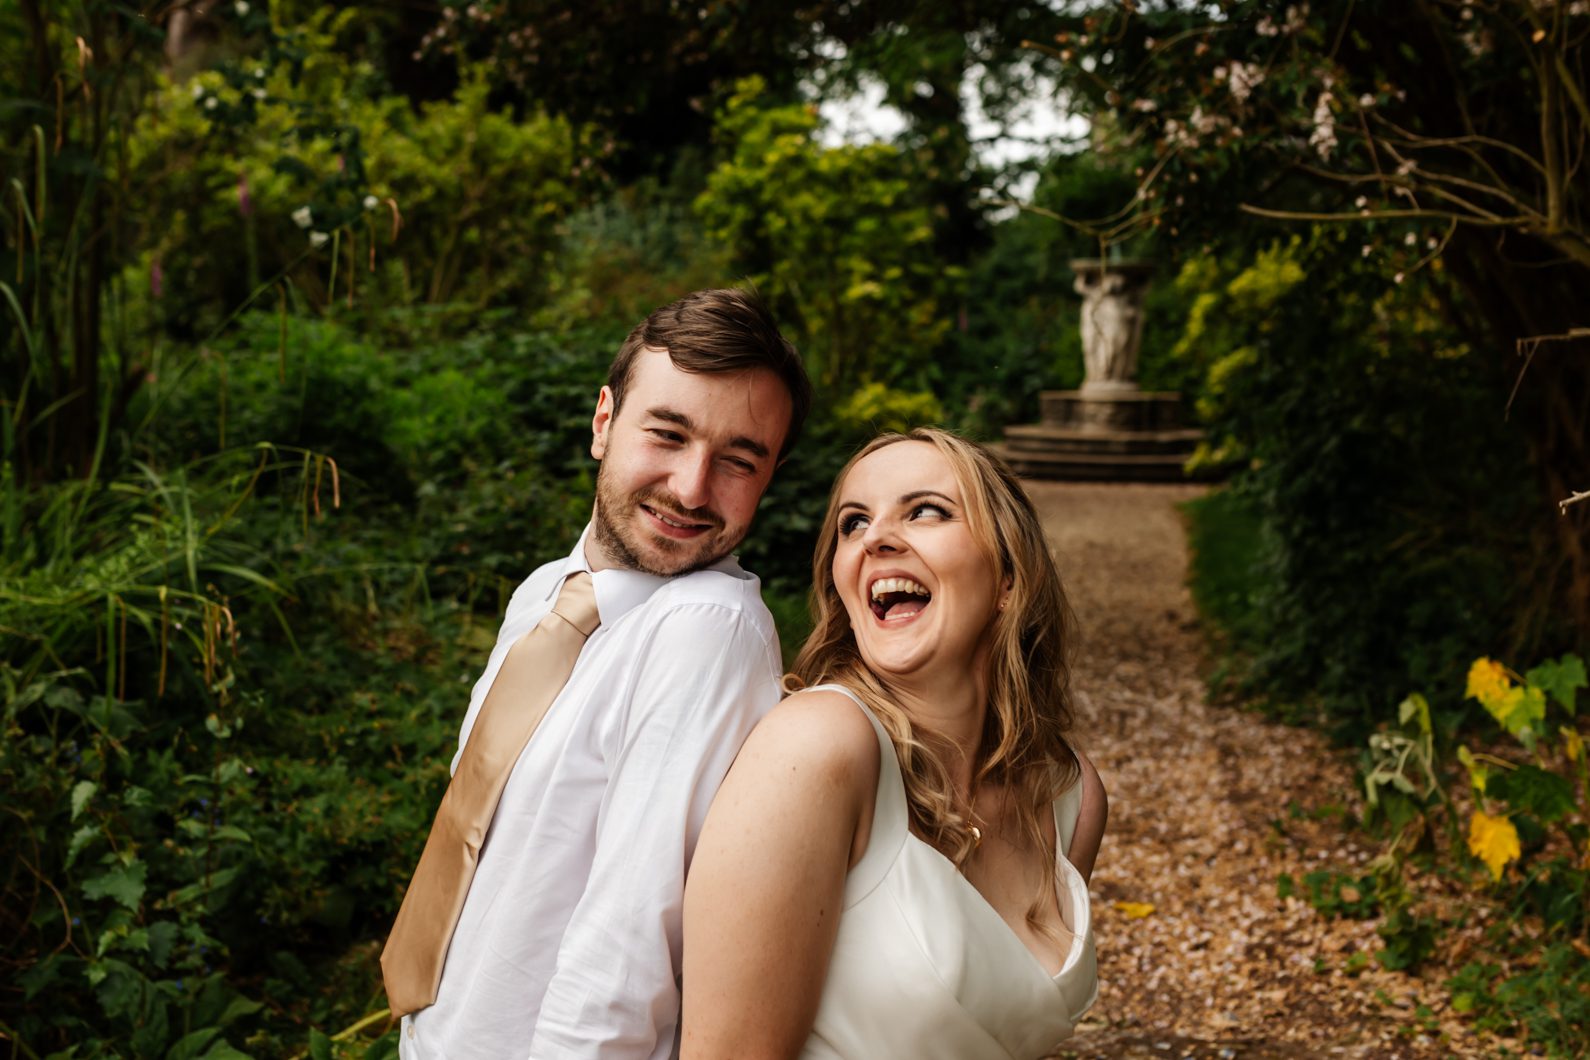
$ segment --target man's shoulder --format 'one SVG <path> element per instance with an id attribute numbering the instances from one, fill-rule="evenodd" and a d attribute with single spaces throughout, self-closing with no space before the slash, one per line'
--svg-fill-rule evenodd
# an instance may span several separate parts
<path id="1" fill-rule="evenodd" d="M 760 592 L 760 579 L 736 566 L 725 566 L 697 570 L 670 578 L 657 589 L 653 601 L 664 606 L 696 605 L 716 605 L 736 610 L 766 611 Z"/>

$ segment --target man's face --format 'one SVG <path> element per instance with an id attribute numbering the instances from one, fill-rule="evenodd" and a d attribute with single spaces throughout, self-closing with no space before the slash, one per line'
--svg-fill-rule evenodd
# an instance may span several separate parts
<path id="1" fill-rule="evenodd" d="M 600 461 L 592 528 L 597 549 L 587 555 L 594 568 L 621 567 L 667 577 L 708 566 L 732 551 L 745 536 L 759 500 L 770 480 L 789 424 L 793 405 L 782 381 L 769 369 L 707 374 L 676 369 L 665 350 L 645 348 L 635 358 L 621 411 L 615 417 L 611 390 L 603 387 L 593 421 L 592 456 Z"/>

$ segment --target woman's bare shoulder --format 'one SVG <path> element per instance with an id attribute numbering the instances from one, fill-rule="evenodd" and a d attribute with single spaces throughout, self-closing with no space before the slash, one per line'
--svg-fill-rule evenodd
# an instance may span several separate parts
<path id="1" fill-rule="evenodd" d="M 855 702 L 837 689 L 799 690 L 778 703 L 754 728 L 741 754 L 750 753 L 765 762 L 778 762 L 794 767 L 814 768 L 825 776 L 854 778 L 868 785 L 876 783 L 879 758 L 879 742 L 871 723 Z"/>

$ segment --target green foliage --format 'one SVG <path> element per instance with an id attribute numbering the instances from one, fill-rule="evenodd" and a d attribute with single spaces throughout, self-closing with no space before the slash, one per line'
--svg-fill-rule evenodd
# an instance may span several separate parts
<path id="1" fill-rule="evenodd" d="M 1590 881 L 1582 859 L 1590 844 L 1590 819 L 1584 802 L 1590 786 L 1581 733 L 1574 727 L 1575 698 L 1582 683 L 1582 659 L 1568 655 L 1532 668 L 1524 678 L 1483 656 L 1469 668 L 1465 694 L 1479 700 L 1501 730 L 1514 739 L 1533 760 L 1521 762 L 1458 745 L 1455 756 L 1472 786 L 1473 811 L 1460 810 L 1458 798 L 1448 791 L 1451 763 L 1442 752 L 1451 745 L 1433 740 L 1432 709 L 1422 695 L 1409 696 L 1398 712 L 1399 726 L 1371 736 L 1365 781 L 1372 809 L 1379 802 L 1397 830 L 1387 850 L 1374 864 L 1392 911 L 1378 928 L 1387 945 L 1377 956 L 1389 970 L 1414 968 L 1436 949 L 1444 923 L 1415 909 L 1404 874 L 1411 847 L 1407 839 L 1429 835 L 1444 820 L 1448 842 L 1421 855 L 1421 877 L 1432 870 L 1473 880 L 1472 856 L 1486 863 L 1482 878 L 1493 891 L 1493 905 L 1467 914 L 1491 921 L 1486 949 L 1514 966 L 1504 978 L 1497 963 L 1472 962 L 1448 982 L 1456 1011 L 1473 1014 L 1481 1029 L 1522 1032 L 1552 1055 L 1578 1055 L 1584 1043 L 1585 993 L 1581 958 L 1566 981 L 1536 972 L 1548 967 L 1560 972 L 1567 954 L 1583 954 Z M 1537 678 L 1554 689 L 1550 716 L 1545 714 L 1546 693 L 1534 682 Z M 1516 710 L 1518 702 L 1541 703 L 1541 712 Z M 1469 820 L 1466 844 L 1458 825 L 1465 813 Z"/>
<path id="2" fill-rule="evenodd" d="M 1578 1057 L 1590 1052 L 1590 962 L 1571 943 L 1559 941 L 1545 944 L 1532 954 L 1528 965 L 1506 973 L 1495 963 L 1472 961 L 1447 981 L 1455 1011 L 1471 1014 L 1480 1029 L 1511 1034 L 1523 1032 L 1553 1057 Z"/>
<path id="3" fill-rule="evenodd" d="M 1315 909 L 1327 916 L 1363 919 L 1376 915 L 1379 907 L 1373 877 L 1356 877 L 1334 870 L 1316 870 L 1303 875 L 1301 892 L 1296 880 L 1289 874 L 1283 873 L 1278 878 L 1277 895 L 1283 899 L 1295 895 L 1303 897 Z"/>
<path id="4" fill-rule="evenodd" d="M 892 389 L 880 382 L 870 382 L 855 389 L 834 409 L 833 416 L 843 425 L 877 433 L 885 431 L 904 432 L 918 426 L 936 424 L 943 420 L 944 412 L 937 398 L 931 392 L 908 392 Z"/>
<path id="5" fill-rule="evenodd" d="M 819 123 L 813 107 L 768 101 L 760 79 L 744 80 L 719 115 L 718 132 L 723 154 L 696 206 L 710 234 L 728 250 L 737 269 L 751 277 L 775 305 L 782 324 L 792 330 L 814 381 L 838 394 L 867 381 L 919 387 L 935 378 L 934 356 L 950 329 L 949 304 L 958 275 L 934 259 L 932 217 L 901 151 L 883 143 L 822 148 L 814 137 Z"/>
<path id="6" fill-rule="evenodd" d="M 1215 489 L 1180 506 L 1185 518 L 1189 553 L 1188 584 L 1198 610 L 1209 622 L 1208 628 L 1227 639 L 1233 650 L 1249 654 L 1261 648 L 1266 631 L 1258 612 L 1257 602 L 1262 592 L 1263 531 L 1260 514 L 1251 498 L 1237 488 Z"/>
<path id="7" fill-rule="evenodd" d="M 1399 908 L 1386 917 L 1375 929 L 1386 944 L 1374 955 L 1377 962 L 1388 971 L 1411 971 L 1418 968 L 1434 953 L 1442 925 L 1435 918 L 1416 914 L 1407 908 Z"/>
<path id="8" fill-rule="evenodd" d="M 282 33 L 268 31 L 244 57 L 180 81 L 162 80 L 150 118 L 140 123 L 130 149 L 133 173 L 152 193 L 141 202 L 141 215 L 160 226 L 140 269 L 163 263 L 168 301 L 157 312 L 183 321 L 211 306 L 251 299 L 262 279 L 285 273 L 301 294 L 318 305 L 342 297 L 402 304 L 466 300 L 474 305 L 522 304 L 545 297 L 558 223 L 572 210 L 593 164 L 568 122 L 537 116 L 519 119 L 492 106 L 484 76 L 467 72 L 452 98 L 425 104 L 416 112 L 400 97 L 386 95 L 369 65 L 345 65 L 328 44 L 359 12 L 322 8 L 307 22 Z"/>
<path id="9" fill-rule="evenodd" d="M 1248 261 L 1189 264 L 1177 282 L 1194 297 L 1177 355 L 1203 376 L 1197 405 L 1210 434 L 1201 458 L 1211 462 L 1244 461 L 1235 484 L 1259 515 L 1262 528 L 1255 557 L 1252 627 L 1266 632 L 1245 664 L 1242 687 L 1277 703 L 1311 704 L 1357 739 L 1380 718 L 1383 687 L 1439 689 L 1446 704 L 1462 662 L 1508 634 L 1534 639 L 1547 627 L 1537 614 L 1508 627 L 1509 607 L 1520 607 L 1531 550 L 1527 529 L 1532 487 L 1517 472 L 1522 449 L 1495 413 L 1497 372 L 1452 336 L 1432 309 L 1445 292 L 1438 282 L 1386 286 L 1353 245 L 1323 231 L 1306 241 L 1273 244 Z"/>

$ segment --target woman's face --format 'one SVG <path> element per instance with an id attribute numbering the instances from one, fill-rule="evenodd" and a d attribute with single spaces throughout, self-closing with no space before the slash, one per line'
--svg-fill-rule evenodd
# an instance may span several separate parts
<path id="1" fill-rule="evenodd" d="M 885 446 L 861 459 L 841 483 L 832 574 L 866 665 L 882 675 L 897 676 L 966 670 L 985 649 L 1003 586 L 968 526 L 961 492 L 949 461 L 930 442 L 906 441 Z"/>

